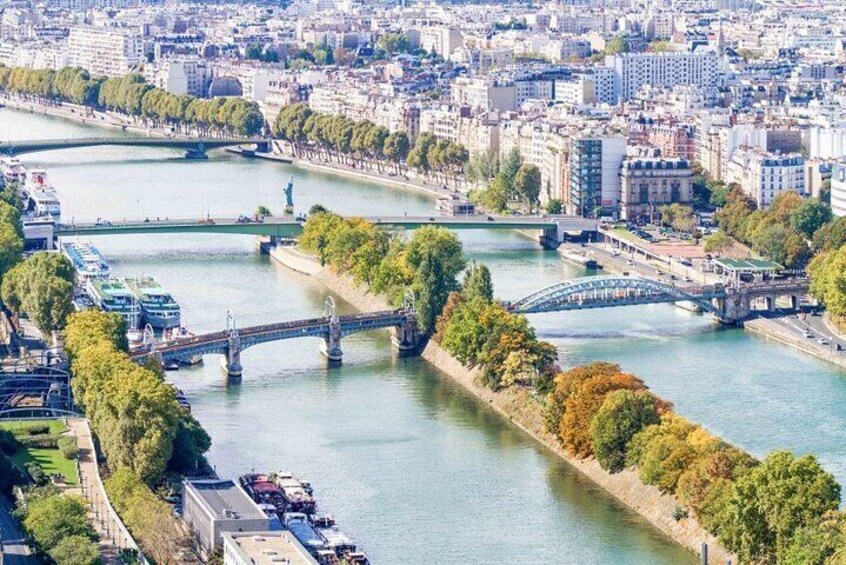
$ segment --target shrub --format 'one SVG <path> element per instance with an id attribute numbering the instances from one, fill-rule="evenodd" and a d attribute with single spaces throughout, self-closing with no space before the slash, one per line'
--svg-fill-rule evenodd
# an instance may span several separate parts
<path id="1" fill-rule="evenodd" d="M 21 445 L 28 448 L 53 449 L 57 449 L 59 440 L 62 436 L 59 434 L 42 434 L 38 435 L 22 436 L 18 438 Z"/>
<path id="2" fill-rule="evenodd" d="M 29 462 L 25 464 L 25 469 L 34 483 L 40 486 L 47 484 L 48 478 L 42 467 L 38 463 L 34 462 Z"/>
<path id="3" fill-rule="evenodd" d="M 48 434 L 49 432 L 49 425 L 45 424 L 34 424 L 28 424 L 15 428 L 13 432 L 15 436 L 30 436 Z"/>
<path id="4" fill-rule="evenodd" d="M 672 514 L 673 518 L 676 522 L 680 521 L 680 520 L 688 517 L 688 513 L 682 506 L 676 505 L 674 509 Z"/>
<path id="5" fill-rule="evenodd" d="M 76 438 L 71 436 L 63 436 L 58 442 L 58 447 L 64 457 L 69 460 L 76 460 L 79 456 L 79 449 L 77 443 Z"/>
<path id="6" fill-rule="evenodd" d="M 660 419 L 655 404 L 655 398 L 643 391 L 618 390 L 608 394 L 590 424 L 591 444 L 597 459 L 603 468 L 612 472 L 618 472 L 624 468 L 628 445 L 633 436 L 645 426 L 659 423 Z"/>

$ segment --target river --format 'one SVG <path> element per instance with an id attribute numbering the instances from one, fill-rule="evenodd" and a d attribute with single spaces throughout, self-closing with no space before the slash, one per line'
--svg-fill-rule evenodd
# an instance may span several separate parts
<path id="1" fill-rule="evenodd" d="M 327 369 L 314 338 L 266 344 L 243 353 L 244 383 L 226 388 L 213 356 L 202 367 L 168 374 L 187 394 L 195 414 L 214 439 L 209 458 L 223 477 L 251 470 L 288 469 L 313 481 L 321 508 L 332 513 L 378 563 L 695 563 L 693 557 L 421 360 L 397 358 L 384 332 L 345 337 L 343 367 Z M 531 316 L 540 336 L 558 345 L 564 366 L 596 359 L 613 360 L 642 377 L 656 393 L 673 401 L 679 412 L 758 456 L 778 447 L 817 454 L 842 483 L 846 476 L 846 375 L 821 362 L 735 330 L 716 330 L 707 318 L 664 305 Z M 23 156 L 25 164 L 47 168 L 68 220 L 250 214 L 261 203 L 278 212 L 284 201 L 282 186 L 293 176 L 297 210 L 318 202 L 345 214 L 430 213 L 434 205 L 425 195 L 213 151 L 207 162 L 185 161 L 177 150 L 118 148 L 83 149 Z M 95 241 L 119 275 L 153 274 L 181 303 L 185 320 L 197 332 L 220 329 L 230 308 L 241 325 L 315 316 L 322 308 L 325 289 L 255 253 L 251 237 L 213 235 L 105 236 Z M 499 297 L 512 299 L 583 272 L 519 235 L 492 231 L 461 234 L 470 258 L 490 265 Z M 0 112 L 0 139 L 102 136 L 105 130 L 3 108 Z"/>

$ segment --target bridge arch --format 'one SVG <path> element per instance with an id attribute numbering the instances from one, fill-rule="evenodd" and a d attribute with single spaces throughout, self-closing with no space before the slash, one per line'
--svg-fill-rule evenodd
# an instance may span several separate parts
<path id="1" fill-rule="evenodd" d="M 711 313 L 718 313 L 718 308 L 711 300 L 725 297 L 725 291 L 710 287 L 679 287 L 659 281 L 637 277 L 597 276 L 584 277 L 552 285 L 508 305 L 512 311 L 523 314 L 657 303 L 668 303 L 688 301 Z"/>

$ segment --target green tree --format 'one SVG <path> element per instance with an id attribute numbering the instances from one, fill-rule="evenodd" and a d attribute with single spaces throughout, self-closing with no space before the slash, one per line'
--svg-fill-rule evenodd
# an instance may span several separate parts
<path id="1" fill-rule="evenodd" d="M 632 437 L 644 427 L 660 422 L 654 397 L 644 391 L 618 390 L 608 394 L 590 424 L 590 432 L 593 451 L 602 467 L 612 472 L 621 471 L 625 466 L 627 447 Z"/>
<path id="2" fill-rule="evenodd" d="M 829 313 L 836 316 L 846 316 L 846 245 L 842 245 L 838 250 L 825 252 L 812 259 L 808 269 L 811 280 L 811 292 L 816 298 L 824 303 Z"/>
<path id="3" fill-rule="evenodd" d="M 81 497 L 70 495 L 52 496 L 28 502 L 23 525 L 29 535 L 40 549 L 45 552 L 49 552 L 63 540 L 75 536 L 81 536 L 87 539 L 96 539 L 96 533 L 87 520 L 86 502 Z"/>
<path id="4" fill-rule="evenodd" d="M 392 55 L 396 53 L 403 53 L 408 51 L 408 38 L 405 34 L 399 33 L 386 33 L 379 37 L 379 39 L 377 43 L 378 47 L 385 51 L 388 55 Z"/>
<path id="5" fill-rule="evenodd" d="M 552 214 L 562 214 L 564 209 L 564 205 L 562 200 L 558 198 L 551 198 L 546 204 L 545 208 L 547 213 Z"/>
<path id="6" fill-rule="evenodd" d="M 270 210 L 267 206 L 263 205 L 259 205 L 254 213 L 258 217 L 263 218 L 273 216 Z"/>
<path id="7" fill-rule="evenodd" d="M 630 47 L 626 38 L 619 34 L 607 42 L 604 51 L 606 55 L 611 55 L 629 52 Z"/>
<path id="8" fill-rule="evenodd" d="M 506 196 L 511 199 L 513 190 L 512 187 L 518 172 L 522 164 L 522 158 L 518 148 L 513 147 L 506 155 L 501 164 L 500 171 L 506 184 Z"/>
<path id="9" fill-rule="evenodd" d="M 7 223 L 0 223 L 0 278 L 4 275 L 15 265 L 21 260 L 24 244 L 23 240 L 18 233 L 16 227 Z"/>
<path id="10" fill-rule="evenodd" d="M 846 243 L 846 215 L 827 223 L 817 230 L 813 237 L 813 245 L 816 250 L 825 252 L 837 249 Z"/>
<path id="11" fill-rule="evenodd" d="M 802 234 L 809 239 L 813 237 L 817 230 L 832 219 L 832 213 L 830 207 L 814 198 L 810 198 L 803 201 L 802 204 L 792 211 L 789 218 L 791 227 L 798 232 Z"/>
<path id="12" fill-rule="evenodd" d="M 469 271 L 466 273 L 463 285 L 463 291 L 469 301 L 478 297 L 488 303 L 493 300 L 493 296 L 494 290 L 490 271 L 486 265 L 482 264 L 477 265 L 474 263 Z"/>
<path id="13" fill-rule="evenodd" d="M 704 249 L 706 253 L 714 253 L 719 254 L 731 248 L 734 241 L 721 230 L 720 230 L 710 236 L 706 239 Z"/>
<path id="14" fill-rule="evenodd" d="M 55 547 L 49 551 L 50 557 L 55 561 L 57 565 L 96 565 L 100 563 L 100 552 L 97 544 L 87 537 L 79 535 L 74 535 L 63 539 L 57 543 Z"/>
<path id="15" fill-rule="evenodd" d="M 538 167 L 532 164 L 522 164 L 514 178 L 513 185 L 515 194 L 532 209 L 539 201 L 541 185 L 541 173 Z"/>
<path id="16" fill-rule="evenodd" d="M 770 561 L 786 554 L 791 546 L 795 532 L 817 523 L 826 512 L 837 510 L 840 502 L 840 488 L 832 476 L 823 469 L 813 456 L 796 457 L 787 451 L 776 451 L 767 456 L 762 463 L 736 482 L 733 495 L 728 502 L 728 511 L 731 521 L 721 540 L 745 562 Z"/>

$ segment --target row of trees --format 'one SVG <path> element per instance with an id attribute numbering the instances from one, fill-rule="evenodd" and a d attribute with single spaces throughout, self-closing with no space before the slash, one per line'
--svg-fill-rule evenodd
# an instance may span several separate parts
<path id="1" fill-rule="evenodd" d="M 318 256 L 322 264 L 329 265 L 335 272 L 351 274 L 357 282 L 368 284 L 374 292 L 387 295 L 392 304 L 400 304 L 405 290 L 410 288 L 415 294 L 418 320 L 421 330 L 430 334 L 434 329 L 435 319 L 442 310 L 450 293 L 458 288 L 457 277 L 466 265 L 460 240 L 451 231 L 430 226 L 417 229 L 407 241 L 394 237 L 371 223 L 357 218 L 345 219 L 320 207 L 313 207 L 299 242 L 303 249 Z"/>
<path id="2" fill-rule="evenodd" d="M 68 67 L 57 71 L 33 69 L 19 67 L 11 68 L 0 66 L 0 90 L 21 95 L 33 96 L 46 100 L 66 101 L 90 107 L 111 109 L 148 122 L 155 126 L 166 125 L 205 135 L 214 133 L 248 135 L 260 134 L 265 125 L 265 120 L 256 102 L 237 97 L 201 99 L 186 95 L 175 95 L 148 84 L 140 74 L 132 73 L 118 78 L 91 77 L 86 70 L 76 67 Z"/>
<path id="3" fill-rule="evenodd" d="M 98 537 L 87 516 L 88 511 L 86 501 L 79 496 L 62 494 L 54 485 L 27 489 L 25 503 L 18 512 L 28 539 L 40 554 L 58 565 L 94 565 L 100 562 L 99 550 L 96 541 Z"/>
<path id="4" fill-rule="evenodd" d="M 804 199 L 795 192 L 784 192 L 775 197 L 767 210 L 758 210 L 755 202 L 744 193 L 740 187 L 733 186 L 726 197 L 726 204 L 717 214 L 717 220 L 721 229 L 728 235 L 751 246 L 756 253 L 789 267 L 802 266 L 810 257 L 813 251 L 808 241 L 813 241 L 816 234 L 831 218 L 830 208 L 815 198 Z M 814 248 L 821 244 L 814 242 Z"/>
<path id="5" fill-rule="evenodd" d="M 36 253 L 17 265 L 6 273 L 2 281 L 2 296 L 4 304 L 15 313 L 24 314 L 38 327 L 45 336 L 64 327 L 68 316 L 73 311 L 73 288 L 74 272 L 71 264 L 64 256 L 54 253 Z"/>
<path id="6" fill-rule="evenodd" d="M 191 415 L 180 408 L 173 388 L 165 382 L 158 366 L 143 367 L 132 361 L 126 353 L 126 324 L 119 314 L 90 310 L 70 315 L 65 332 L 65 348 L 71 360 L 72 384 L 75 401 L 84 410 L 100 440 L 103 451 L 113 469 L 129 468 L 146 484 L 155 485 L 167 470 L 181 472 L 195 470 L 203 464 L 202 455 L 210 446 L 210 438 Z"/>
<path id="7" fill-rule="evenodd" d="M 194 418 L 177 404 L 174 388 L 166 383 L 157 364 L 142 366 L 132 361 L 126 353 L 126 324 L 118 314 L 90 310 L 70 315 L 65 332 L 65 347 L 71 361 L 72 385 L 75 402 L 85 411 L 115 478 L 110 484 L 113 492 L 124 492 L 131 485 L 132 496 L 111 496 L 116 508 L 138 539 L 143 550 L 157 560 L 173 555 L 173 547 L 184 545 L 185 539 L 179 528 L 171 523 L 172 518 L 148 488 L 159 483 L 167 471 L 178 473 L 203 471 L 208 467 L 203 456 L 210 446 L 211 439 Z"/>
<path id="8" fill-rule="evenodd" d="M 811 278 L 811 292 L 819 300 L 824 303 L 829 314 L 841 318 L 846 317 L 846 243 L 837 249 L 822 252 L 812 260 L 809 266 L 809 271 Z M 846 223 L 846 218 L 841 219 Z"/>
<path id="9" fill-rule="evenodd" d="M 514 148 L 501 160 L 490 154 L 475 155 L 468 163 L 466 169 L 468 180 L 477 184 L 487 184 L 486 188 L 472 192 L 471 197 L 476 203 L 493 212 L 504 212 L 510 202 L 522 202 L 530 211 L 539 204 L 541 188 L 541 173 L 537 166 L 523 162 L 519 150 Z"/>
<path id="10" fill-rule="evenodd" d="M 466 274 L 461 291 L 451 293 L 437 323 L 434 339 L 466 366 L 481 368 L 483 383 L 490 388 L 496 390 L 518 384 L 528 384 L 542 391 L 547 388 L 554 373 L 557 353 L 553 345 L 537 339 L 534 330 L 524 316 L 508 312 L 493 296 L 493 288 L 487 266 L 475 264 Z"/>
<path id="11" fill-rule="evenodd" d="M 20 218 L 20 208 L 14 204 L 4 200 L 0 200 L 0 278 L 4 277 L 11 269 L 21 261 L 24 246 L 23 233 Z M 0 195 L 7 196 L 13 193 L 14 189 L 7 186 Z"/>
<path id="12" fill-rule="evenodd" d="M 444 183 L 460 174 L 468 158 L 468 151 L 459 144 L 439 138 L 429 133 L 422 133 L 411 148 L 406 132 L 392 132 L 367 120 L 356 121 L 341 115 L 331 115 L 314 112 L 305 104 L 293 104 L 282 109 L 275 120 L 273 130 L 275 135 L 290 143 L 295 155 L 301 154 L 308 157 L 361 166 L 371 165 L 381 172 L 386 162 L 391 162 L 396 173 L 400 173 L 405 165 L 430 178 L 441 179 Z"/>
<path id="13" fill-rule="evenodd" d="M 636 469 L 642 481 L 676 497 L 680 504 L 674 516 L 678 521 L 692 512 L 704 528 L 712 533 L 744 563 L 797 563 L 840 565 L 846 562 L 846 515 L 839 513 L 840 487 L 812 456 L 797 458 L 788 452 L 776 451 L 760 462 L 674 413 L 668 403 L 651 394 L 639 378 L 621 371 L 619 366 L 609 363 L 594 363 L 556 375 L 553 390 L 547 395 L 544 415 L 547 429 L 556 435 L 569 454 L 580 458 L 595 457 L 604 469 L 615 474 L 627 467 Z"/>

